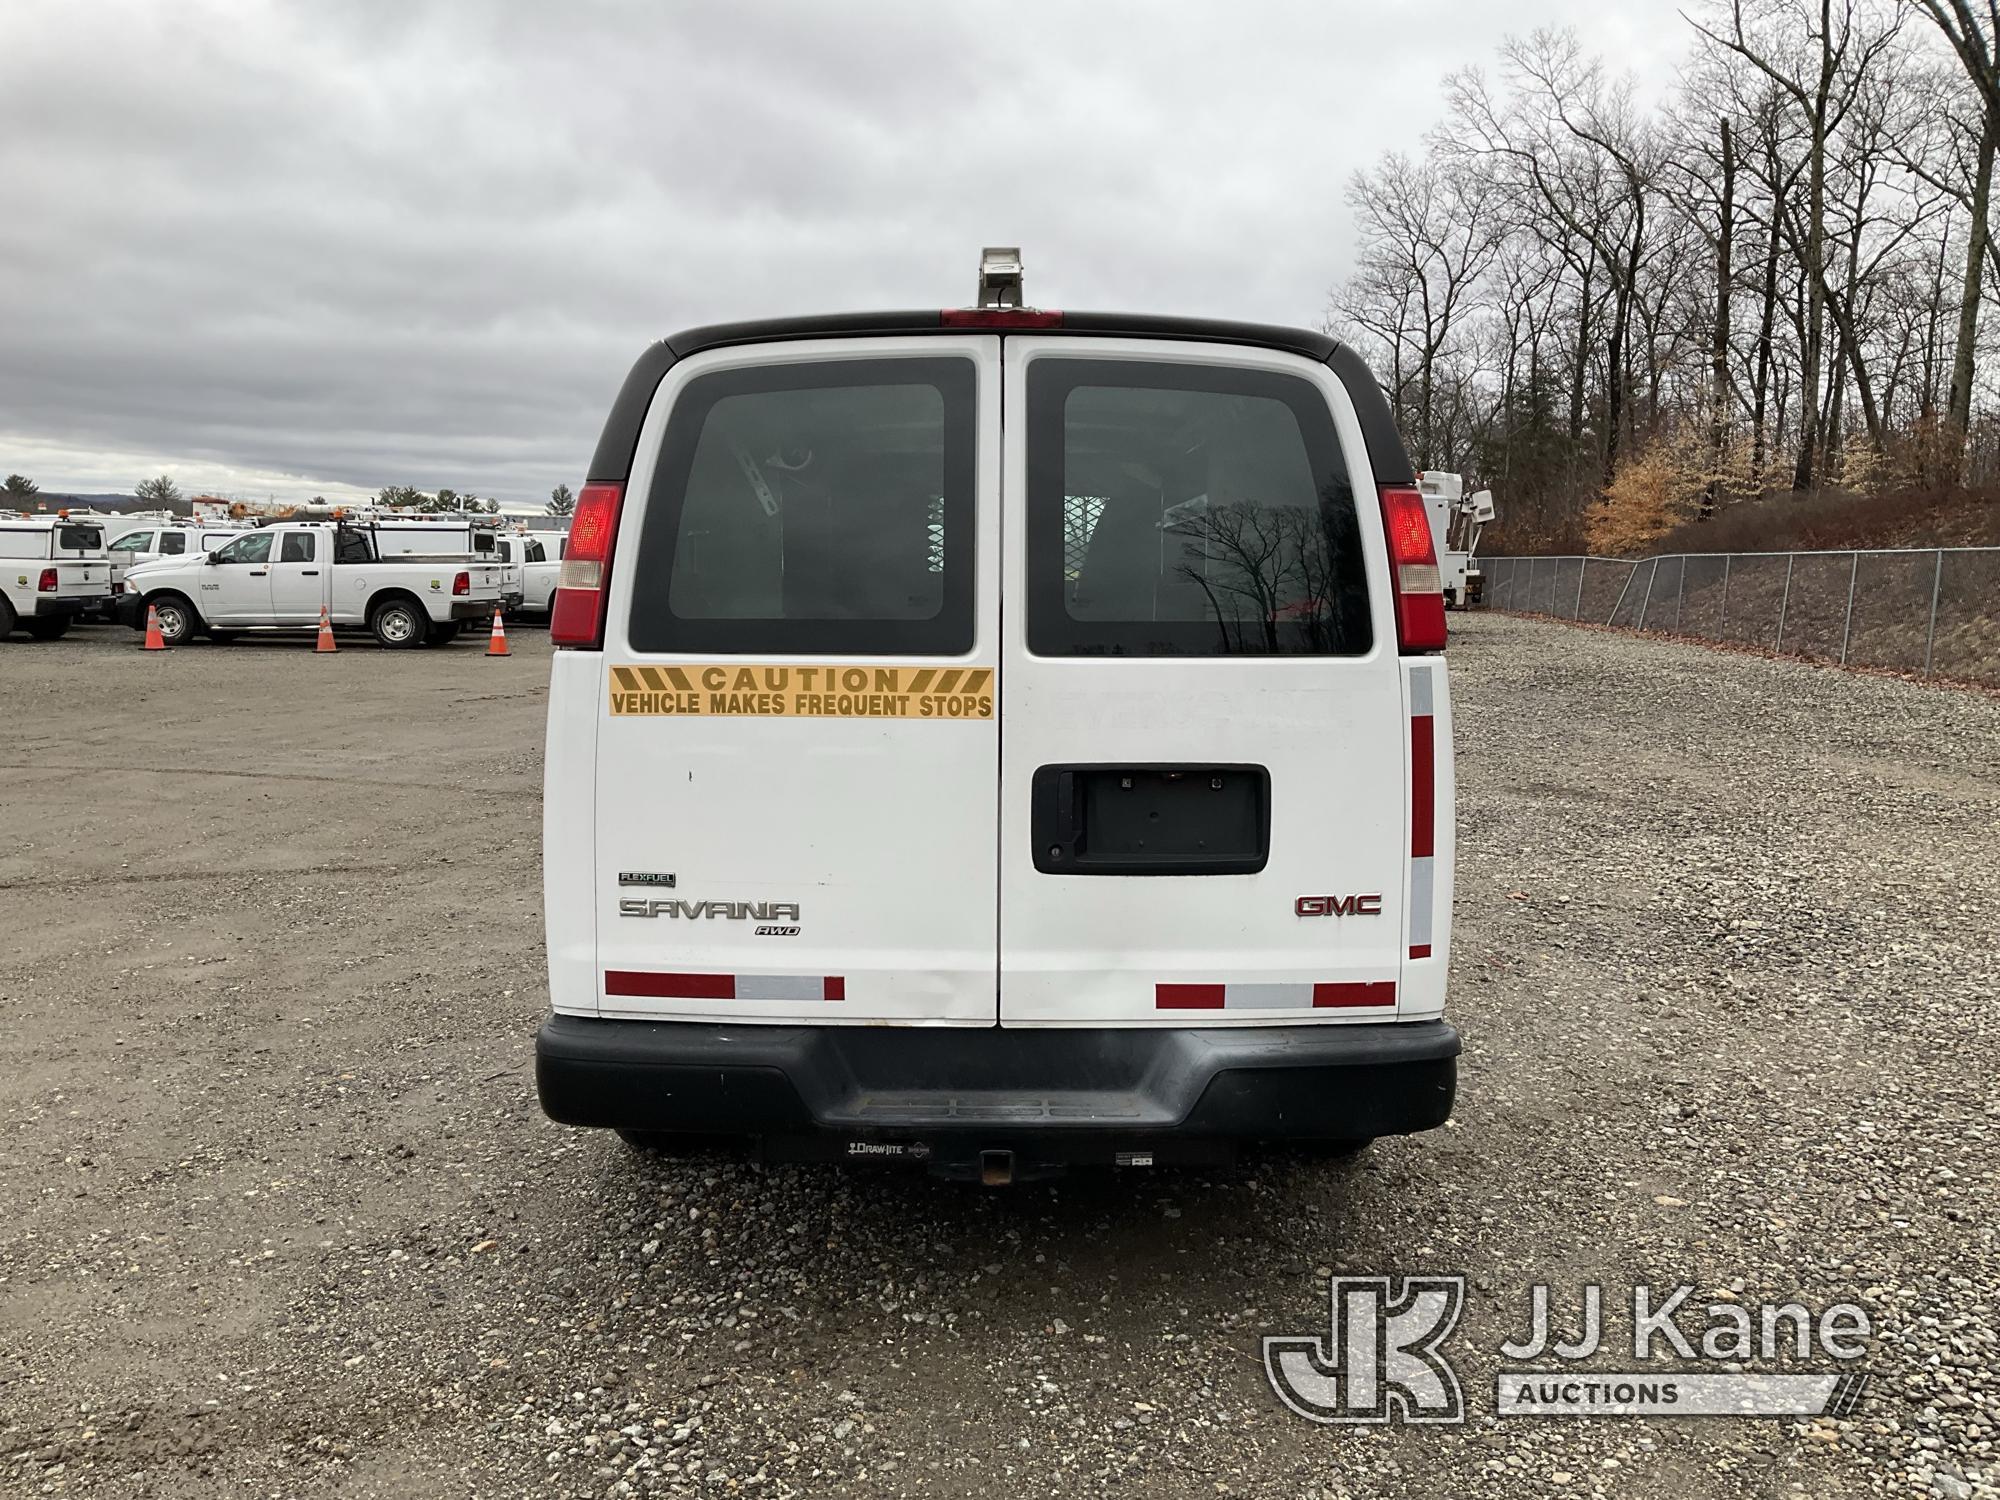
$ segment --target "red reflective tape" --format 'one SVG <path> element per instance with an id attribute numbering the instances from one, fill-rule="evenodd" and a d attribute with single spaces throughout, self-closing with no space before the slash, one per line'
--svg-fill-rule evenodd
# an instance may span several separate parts
<path id="1" fill-rule="evenodd" d="M 1424 959 L 1432 956 L 1432 945 L 1427 944 L 1409 946 L 1408 957 L 1412 959 Z"/>
<path id="2" fill-rule="evenodd" d="M 1226 987 L 1221 984 L 1156 984 L 1156 1009 L 1224 1009 Z"/>
<path id="3" fill-rule="evenodd" d="M 1389 1007 L 1395 1004 L 1395 984 L 1392 980 L 1371 982 L 1342 982 L 1318 983 L 1313 986 L 1313 1004 L 1315 1008 L 1352 1008 Z"/>
<path id="4" fill-rule="evenodd" d="M 1411 719 L 1412 787 L 1411 853 L 1413 858 L 1433 857 L 1435 850 L 1435 762 L 1434 719 L 1430 716 L 1416 716 Z"/>
<path id="5" fill-rule="evenodd" d="M 827 1001 L 845 1001 L 844 976 L 826 977 L 823 981 L 823 999 Z"/>
<path id="6" fill-rule="evenodd" d="M 730 974 L 698 974 L 631 971 L 606 971 L 605 992 L 610 995 L 657 998 L 733 999 L 736 995 L 736 977 Z"/>

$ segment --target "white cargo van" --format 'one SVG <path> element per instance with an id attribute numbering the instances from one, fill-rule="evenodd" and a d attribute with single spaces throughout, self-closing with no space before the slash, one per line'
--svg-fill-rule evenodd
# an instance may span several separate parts
<path id="1" fill-rule="evenodd" d="M 544 815 L 544 877 L 551 1006 L 537 1041 L 539 1094 L 549 1115 L 657 1148 L 714 1135 L 755 1139 L 772 1158 L 896 1158 L 994 1182 L 1074 1164 L 1214 1160 L 1258 1140 L 1342 1147 L 1441 1124 L 1452 1106 L 1459 1038 L 1443 1017 L 1453 874 L 1453 790 L 1442 593 L 1422 496 L 1380 390 L 1354 352 L 1316 333 L 1226 322 L 1027 310 L 989 277 L 977 308 L 722 325 L 673 336 L 642 354 L 612 408 L 575 513 L 554 616 Z"/>

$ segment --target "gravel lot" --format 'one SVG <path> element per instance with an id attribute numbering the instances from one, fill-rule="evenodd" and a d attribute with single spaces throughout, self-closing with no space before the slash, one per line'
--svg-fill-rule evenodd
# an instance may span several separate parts
<path id="1" fill-rule="evenodd" d="M 1454 647 L 1462 825 L 1453 1011 L 1468 1040 L 1455 1121 L 1342 1166 L 1271 1160 L 1240 1172 L 1099 1176 L 991 1193 L 896 1171 L 641 1161 L 610 1137 L 550 1125 L 533 1102 L 530 1037 L 543 1006 L 537 852 L 545 641 L 517 634 L 515 658 L 243 642 L 146 657 L 124 630 L 0 646 L 7 735 L 0 909 L 0 1492 L 178 1496 L 849 1495 L 1965 1496 L 2000 1492 L 2000 1342 L 1996 1341 L 2000 1032 L 2000 700 L 1527 620 L 1474 617 Z M 1525 1329 L 1528 1283 L 1601 1281 L 1614 1308 L 1640 1279 L 1738 1299 L 1859 1300 L 1877 1321 L 1869 1398 L 1851 1421 L 1492 1421 L 1495 1347 Z M 1282 1410 L 1261 1375 L 1259 1335 L 1325 1331 L 1327 1273 L 1466 1272 L 1473 1292 L 1452 1346 L 1474 1413 L 1461 1429 L 1316 1428 Z"/>

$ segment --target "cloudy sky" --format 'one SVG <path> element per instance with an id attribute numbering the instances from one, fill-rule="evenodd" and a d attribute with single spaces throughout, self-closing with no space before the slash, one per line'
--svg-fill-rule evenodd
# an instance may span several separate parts
<path id="1" fill-rule="evenodd" d="M 658 0 L 630 5 L 501 3 L 11 0 L 0 11 L 0 471 L 23 470 L 51 490 L 120 490 L 165 469 L 191 490 L 337 496 L 399 482 L 530 501 L 579 476 L 606 404 L 638 349 L 673 328 L 746 315 L 966 302 L 982 243 L 1022 243 L 1035 303 L 1316 322 L 1350 252 L 1343 182 L 1386 148 L 1411 146 L 1439 117 L 1444 73 L 1491 57 L 1502 35 L 1562 24 L 1655 90 L 1669 81 L 1688 34 L 1668 0 L 1132 0 L 909 0 Z"/>

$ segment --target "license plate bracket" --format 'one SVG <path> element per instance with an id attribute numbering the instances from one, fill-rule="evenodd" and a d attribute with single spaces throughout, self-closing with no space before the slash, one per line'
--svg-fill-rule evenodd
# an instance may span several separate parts
<path id="1" fill-rule="evenodd" d="M 1268 862 L 1271 801 L 1268 768 L 1249 764 L 1046 764 L 1035 771 L 1030 792 L 1034 866 L 1041 872 L 1076 875 L 1224 875 L 1257 873 Z"/>

